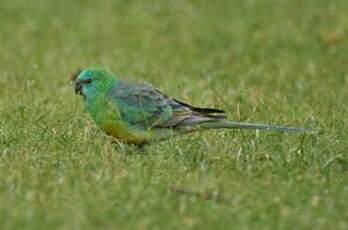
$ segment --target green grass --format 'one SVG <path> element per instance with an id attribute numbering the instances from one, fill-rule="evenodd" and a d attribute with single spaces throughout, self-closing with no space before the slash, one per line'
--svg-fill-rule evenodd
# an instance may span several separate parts
<path id="1" fill-rule="evenodd" d="M 347 134 L 348 120 L 348 29 L 347 0 L 309 0 L 221 1 L 197 0 L 155 1 L 74 1 L 4 0 L 0 6 L 0 229 L 182 229 L 186 228 L 205 229 L 348 229 L 348 138 Z M 149 146 L 143 150 L 130 146 L 115 145 L 97 128 L 83 109 L 81 98 L 75 96 L 68 76 L 77 69 L 89 66 L 101 66 L 116 72 L 120 78 L 132 81 L 148 81 L 169 94 L 193 104 L 224 108 L 231 119 L 314 128 L 322 131 L 317 135 L 293 135 L 248 131 L 213 131 L 190 135 Z"/>

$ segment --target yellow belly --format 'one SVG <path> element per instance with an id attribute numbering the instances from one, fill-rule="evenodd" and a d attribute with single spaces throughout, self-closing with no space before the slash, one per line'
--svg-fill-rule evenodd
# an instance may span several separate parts
<path id="1" fill-rule="evenodd" d="M 111 136 L 123 142 L 130 144 L 134 144 L 139 145 L 148 143 L 149 139 L 149 135 L 150 134 L 145 131 L 137 131 L 121 122 L 109 121 L 111 122 L 105 122 L 102 126 L 103 130 L 105 131 L 107 135 Z"/>

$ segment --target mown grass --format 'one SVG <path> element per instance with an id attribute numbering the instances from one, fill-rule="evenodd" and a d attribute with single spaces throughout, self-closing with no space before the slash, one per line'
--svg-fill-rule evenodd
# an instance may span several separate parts
<path id="1" fill-rule="evenodd" d="M 74 1 L 4 0 L 0 6 L 0 229 L 180 229 L 186 228 L 207 229 L 348 229 L 347 129 L 348 123 L 347 109 L 348 85 L 347 0 L 328 1 L 322 0 L 295 1 L 277 0 L 255 1 L 139 1 Z M 101 66 L 116 72 L 121 79 L 150 82 L 169 94 L 197 105 L 222 107 L 232 119 L 312 128 L 320 131 L 319 135 L 293 135 L 247 131 L 214 131 L 191 135 L 149 146 L 142 150 L 131 146 L 113 144 L 93 123 L 84 110 L 80 98 L 76 97 L 69 82 L 69 75 L 80 67 Z"/>

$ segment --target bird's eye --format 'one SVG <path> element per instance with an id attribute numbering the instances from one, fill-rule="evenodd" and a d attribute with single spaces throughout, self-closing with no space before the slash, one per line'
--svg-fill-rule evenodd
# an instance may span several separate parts
<path id="1" fill-rule="evenodd" d="M 89 78 L 89 79 L 82 80 L 84 81 L 82 83 L 86 84 L 90 84 L 92 81 L 93 80 Z"/>

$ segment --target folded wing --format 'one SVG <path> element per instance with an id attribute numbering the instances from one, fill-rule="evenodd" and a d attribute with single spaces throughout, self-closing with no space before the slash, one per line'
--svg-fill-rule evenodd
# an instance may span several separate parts
<path id="1" fill-rule="evenodd" d="M 151 86 L 146 84 L 132 84 L 121 82 L 115 88 L 110 91 L 109 98 L 116 103 L 122 119 L 129 124 L 142 129 L 163 128 L 167 128 L 185 125 L 193 125 L 198 123 L 221 120 L 225 120 L 224 111 L 217 109 L 195 107 L 170 97 Z"/>

